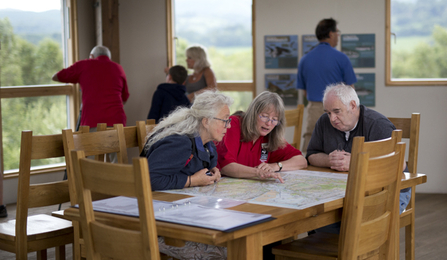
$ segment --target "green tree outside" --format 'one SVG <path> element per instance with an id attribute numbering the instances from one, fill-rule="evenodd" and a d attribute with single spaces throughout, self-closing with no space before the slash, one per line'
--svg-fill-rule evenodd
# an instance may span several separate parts
<path id="1" fill-rule="evenodd" d="M 55 134 L 60 133 L 60 130 L 67 127 L 67 96 L 44 96 L 42 97 L 10 98 L 2 98 L 2 126 L 4 165 L 4 170 L 8 170 L 17 169 L 19 164 L 21 133 L 22 130 L 32 130 L 34 135 Z M 1 59 L 0 82 L 0 87 L 31 85 L 54 84 L 51 79 L 52 75 L 63 67 L 63 58 L 62 51 L 58 43 L 52 39 L 46 38 L 40 42 L 37 46 L 14 34 L 13 29 L 8 18 L 0 19 L 0 39 L 2 47 L 0 54 Z M 40 160 L 33 161 L 33 166 L 45 165 L 52 163 L 61 163 L 65 160 L 59 157 L 58 159 Z"/>
<path id="2" fill-rule="evenodd" d="M 414 50 L 392 51 L 392 78 L 417 78 L 421 79 L 426 78 L 447 78 L 447 29 L 438 25 L 435 25 L 432 36 L 434 42 L 431 44 L 424 42 L 417 45 Z"/>

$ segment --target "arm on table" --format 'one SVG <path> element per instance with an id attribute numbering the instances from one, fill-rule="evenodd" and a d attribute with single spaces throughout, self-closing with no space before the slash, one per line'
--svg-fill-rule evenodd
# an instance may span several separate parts
<path id="1" fill-rule="evenodd" d="M 282 182 L 283 182 L 282 178 L 279 172 L 275 172 L 271 167 L 265 168 L 251 167 L 247 166 L 237 163 L 230 163 L 225 166 L 221 169 L 221 173 L 227 176 L 238 178 L 252 178 L 256 177 L 262 179 L 269 178 L 273 178 L 278 179 Z M 269 164 L 265 164 L 263 165 L 267 165 Z"/>

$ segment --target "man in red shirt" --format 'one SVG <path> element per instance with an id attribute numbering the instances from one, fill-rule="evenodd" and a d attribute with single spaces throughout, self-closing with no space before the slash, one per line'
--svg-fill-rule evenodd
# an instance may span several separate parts
<path id="1" fill-rule="evenodd" d="M 52 80 L 67 83 L 79 83 L 82 91 L 82 104 L 81 125 L 87 125 L 95 129 L 98 123 L 107 123 L 107 127 L 119 123 L 126 125 L 126 116 L 123 107 L 129 96 L 126 76 L 122 67 L 118 64 L 110 60 L 111 56 L 110 50 L 104 46 L 95 46 L 90 53 L 90 59 L 82 60 L 75 63 L 69 67 L 62 70 L 53 75 Z"/>

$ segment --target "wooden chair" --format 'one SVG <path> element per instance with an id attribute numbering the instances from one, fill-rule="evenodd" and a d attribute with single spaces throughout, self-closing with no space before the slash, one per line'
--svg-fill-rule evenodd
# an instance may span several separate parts
<path id="1" fill-rule="evenodd" d="M 154 119 L 150 119 L 146 121 L 146 123 L 143 121 L 137 121 L 137 131 L 139 148 L 140 154 L 143 149 L 147 139 L 146 138 L 149 133 L 155 128 L 156 124 Z"/>
<path id="2" fill-rule="evenodd" d="M 160 259 L 157 234 L 153 206 L 148 164 L 146 158 L 133 158 L 133 165 L 125 165 L 106 163 L 84 158 L 86 154 L 82 151 L 72 151 L 71 156 L 76 178 L 76 185 L 80 209 L 81 221 L 88 258 L 100 260 L 103 257 L 117 259 Z M 96 220 L 93 210 L 91 192 L 96 192 L 116 196 L 136 197 L 138 201 L 140 225 L 140 230 L 130 230 L 118 225 L 115 226 L 111 223 L 102 223 Z"/>
<path id="3" fill-rule="evenodd" d="M 407 163 L 408 169 L 411 174 L 417 174 L 418 149 L 420 124 L 420 113 L 413 113 L 410 118 L 395 118 L 389 117 L 388 119 L 394 124 L 396 128 L 402 130 L 402 138 L 409 139 Z M 416 186 L 412 186 L 411 197 L 409 204 L 404 212 L 400 216 L 400 228 L 405 227 L 405 252 L 406 260 L 415 260 L 415 190 Z"/>
<path id="4" fill-rule="evenodd" d="M 128 148 L 138 147 L 140 154 L 144 146 L 146 140 L 146 136 L 156 125 L 154 119 L 149 119 L 145 121 L 137 121 L 135 126 L 128 126 L 124 127 L 124 131 L 126 146 Z M 114 128 L 107 128 L 107 126 L 104 122 L 97 125 L 97 131 L 101 131 L 113 129 Z"/>
<path id="5" fill-rule="evenodd" d="M 78 203 L 77 199 L 75 183 L 73 171 L 72 161 L 70 157 L 70 151 L 76 149 L 80 149 L 84 150 L 87 156 L 95 156 L 95 159 L 99 161 L 104 161 L 105 154 L 117 152 L 118 163 L 124 164 L 128 163 L 126 146 L 124 134 L 124 128 L 122 124 L 116 124 L 112 130 L 103 131 L 107 129 L 107 125 L 103 124 L 98 124 L 97 128 L 97 132 L 90 132 L 74 135 L 71 129 L 66 129 L 62 130 L 62 138 L 63 144 L 67 167 L 67 173 L 70 189 L 70 196 L 75 205 Z M 73 222 L 75 238 L 73 249 L 74 251 L 79 252 L 80 257 L 84 257 L 85 253 L 82 246 L 84 242 L 79 229 L 79 223 Z M 94 194 L 94 200 L 105 198 L 104 194 Z"/>
<path id="6" fill-rule="evenodd" d="M 73 242 L 74 237 L 72 223 L 69 221 L 49 215 L 43 214 L 28 216 L 28 208 L 34 208 L 60 204 L 70 201 L 68 181 L 66 180 L 49 183 L 35 184 L 30 184 L 31 161 L 37 159 L 45 159 L 50 158 L 63 157 L 64 153 L 61 134 L 55 135 L 33 136 L 32 131 L 22 131 L 21 140 L 20 162 L 19 169 L 16 219 L 5 222 L 0 224 L 0 249 L 16 254 L 16 259 L 22 260 L 27 259 L 27 253 L 37 251 L 37 259 L 47 259 L 47 248 L 56 247 L 56 259 L 65 259 L 65 245 Z"/>
<path id="7" fill-rule="evenodd" d="M 285 113 L 286 123 L 286 127 L 290 127 L 295 126 L 293 138 L 293 143 L 289 143 L 297 149 L 300 149 L 301 138 L 303 119 L 304 105 L 302 104 L 298 104 L 297 108 L 292 110 L 286 110 Z"/>
<path id="8" fill-rule="evenodd" d="M 405 142 L 396 143 L 401 137 L 400 131 L 394 131 L 392 138 L 368 143 L 364 142 L 364 137 L 355 137 L 353 143 L 349 173 L 344 203 L 340 235 L 318 232 L 305 238 L 275 247 L 273 251 L 277 260 L 292 259 L 341 259 L 345 260 L 364 259 L 396 259 L 397 253 L 398 227 L 400 182 L 402 174 L 405 151 Z"/>

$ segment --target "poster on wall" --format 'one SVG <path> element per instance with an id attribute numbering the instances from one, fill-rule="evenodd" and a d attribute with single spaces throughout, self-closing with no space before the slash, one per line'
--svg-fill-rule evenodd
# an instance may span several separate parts
<path id="1" fill-rule="evenodd" d="M 349 58 L 353 67 L 356 68 L 375 68 L 375 34 L 342 34 L 341 37 L 341 51 L 346 54 Z"/>
<path id="2" fill-rule="evenodd" d="M 320 43 L 315 35 L 302 35 L 302 55 L 304 55 L 314 48 Z"/>
<path id="3" fill-rule="evenodd" d="M 282 36 L 265 36 L 265 68 L 275 69 L 276 68 L 297 68 L 298 58 L 298 35 L 284 35 Z"/>
<path id="4" fill-rule="evenodd" d="M 375 73 L 356 73 L 357 81 L 355 84 L 355 89 L 360 100 L 360 104 L 362 104 L 366 106 L 373 107 L 375 106 Z"/>
<path id="5" fill-rule="evenodd" d="M 297 73 L 291 74 L 265 74 L 265 85 L 267 90 L 277 93 L 283 100 L 285 106 L 297 106 L 298 98 L 298 89 L 296 87 Z"/>

